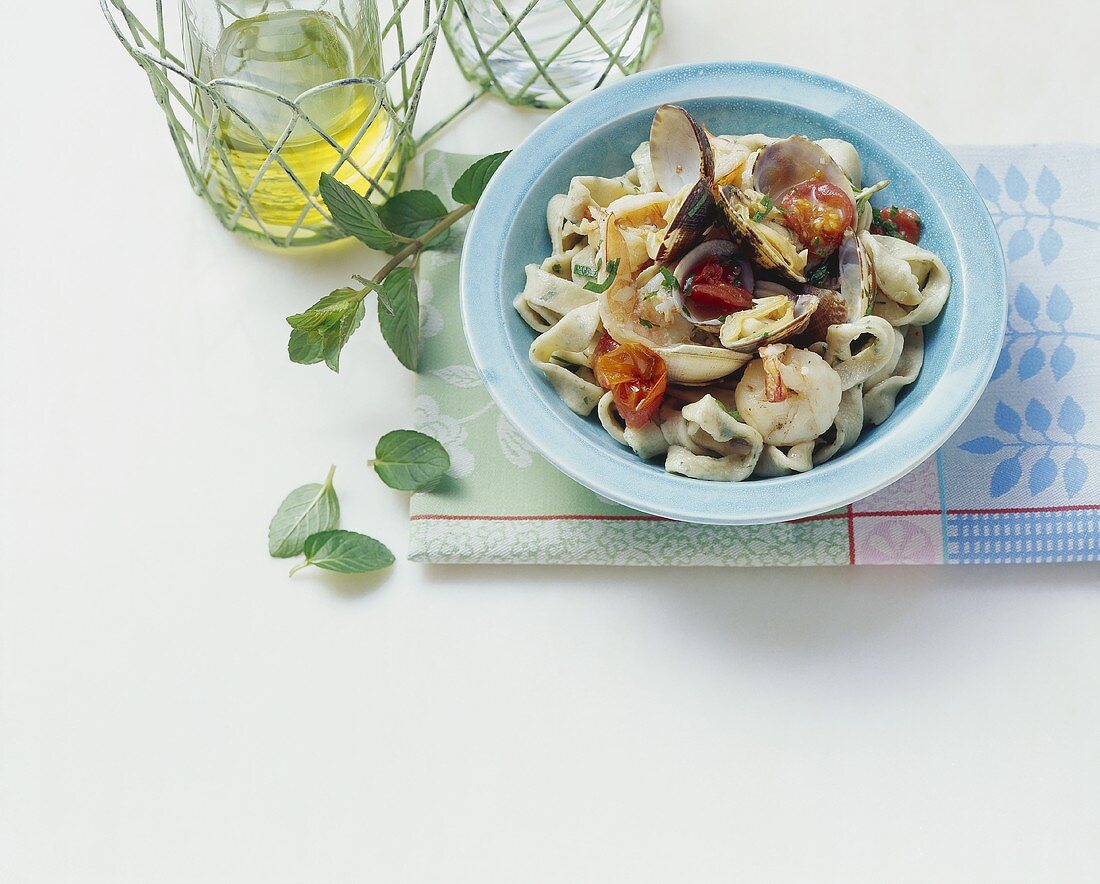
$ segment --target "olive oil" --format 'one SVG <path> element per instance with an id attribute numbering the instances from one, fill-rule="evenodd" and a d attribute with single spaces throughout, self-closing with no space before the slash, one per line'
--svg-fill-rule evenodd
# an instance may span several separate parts
<path id="1" fill-rule="evenodd" d="M 329 12 L 292 9 L 240 18 L 227 25 L 212 52 L 192 45 L 193 59 L 202 79 L 224 78 L 220 90 L 228 105 L 216 108 L 204 101 L 205 126 L 210 138 L 210 189 L 229 217 L 238 214 L 238 227 L 283 238 L 294 232 L 291 244 L 305 244 L 333 239 L 338 235 L 308 201 L 301 188 L 315 192 L 321 172 L 333 172 L 343 152 L 369 177 L 383 182 L 387 175 L 387 159 L 394 142 L 393 124 L 381 101 L 383 86 L 372 84 L 340 85 L 303 95 L 313 88 L 346 78 L 379 78 L 381 63 L 376 19 L 351 30 Z M 334 172 L 336 178 L 366 193 L 371 182 L 347 161 Z M 298 117 L 287 136 L 295 112 L 273 96 L 250 88 L 257 87 L 296 101 L 311 121 Z M 286 168 L 269 155 L 269 147 L 286 138 L 278 152 Z M 244 207 L 238 186 L 249 196 Z M 338 147 L 334 147 L 317 129 L 324 131 Z"/>

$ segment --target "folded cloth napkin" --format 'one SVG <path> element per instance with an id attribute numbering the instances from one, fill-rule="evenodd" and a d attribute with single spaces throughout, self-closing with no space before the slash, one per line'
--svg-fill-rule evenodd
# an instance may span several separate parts
<path id="1" fill-rule="evenodd" d="M 412 497 L 410 559 L 438 563 L 545 563 L 715 565 L 1014 562 L 1100 560 L 1100 287 L 1096 268 L 1100 245 L 1100 147 L 1079 145 L 961 146 L 953 151 L 987 202 L 1002 239 L 1008 268 L 1009 318 L 1007 334 L 991 384 L 968 420 L 935 456 L 890 487 L 847 508 L 791 523 L 744 527 L 701 526 L 662 520 L 606 502 L 545 463 L 500 415 L 480 381 L 463 338 L 458 303 L 460 233 L 443 249 L 422 256 L 420 284 L 424 346 L 415 406 L 419 428 L 441 440 L 451 454 L 451 474 L 433 491 Z M 425 178 L 431 189 L 445 194 L 470 159 L 436 152 L 425 157 Z"/>

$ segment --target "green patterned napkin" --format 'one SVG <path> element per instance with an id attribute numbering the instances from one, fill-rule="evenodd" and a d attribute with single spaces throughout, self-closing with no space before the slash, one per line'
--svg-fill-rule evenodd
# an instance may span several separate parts
<path id="1" fill-rule="evenodd" d="M 419 277 L 423 346 L 415 405 L 417 427 L 445 444 L 452 460 L 452 471 L 434 491 L 412 496 L 410 558 L 417 561 L 464 563 L 749 564 L 831 564 L 848 562 L 845 520 L 823 520 L 735 529 L 678 523 L 644 515 L 606 501 L 568 478 L 538 456 L 495 408 L 474 367 L 462 332 L 458 300 L 459 264 L 464 226 L 454 231 L 446 247 L 422 254 Z M 425 154 L 425 186 L 436 193 L 449 194 L 455 178 L 475 158 L 432 151 Z M 729 543 L 731 529 L 737 532 L 738 544 Z"/>

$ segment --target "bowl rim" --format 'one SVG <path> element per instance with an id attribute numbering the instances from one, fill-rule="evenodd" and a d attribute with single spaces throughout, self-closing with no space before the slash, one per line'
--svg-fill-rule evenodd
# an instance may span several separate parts
<path id="1" fill-rule="evenodd" d="M 957 161 L 928 132 L 898 110 L 862 90 L 825 75 L 775 63 L 744 61 L 683 64 L 650 70 L 596 90 L 554 113 L 534 129 L 500 166 L 473 212 L 461 255 L 460 301 L 463 329 L 473 362 L 501 413 L 541 456 L 563 473 L 608 500 L 643 513 L 699 524 L 752 525 L 803 519 L 842 508 L 893 483 L 931 457 L 961 425 L 984 392 L 996 364 L 1007 321 L 1007 278 L 1001 243 L 985 203 Z M 503 258 L 511 229 L 509 219 L 562 148 L 629 115 L 670 101 L 735 100 L 738 96 L 780 102 L 836 118 L 838 97 L 855 116 L 840 121 L 879 145 L 896 163 L 910 166 L 922 186 L 941 207 L 959 260 L 961 279 L 953 279 L 953 297 L 963 299 L 956 342 L 949 356 L 949 369 L 906 422 L 913 432 L 903 445 L 889 434 L 851 449 L 844 460 L 827 462 L 806 473 L 735 483 L 711 483 L 659 471 L 635 457 L 612 456 L 544 408 L 522 372 L 510 368 L 518 359 L 503 329 L 513 297 L 505 291 Z M 852 492 L 850 482 L 837 481 L 858 462 L 866 479 Z M 951 216 L 961 209 L 968 213 L 964 237 Z M 769 502 L 775 496 L 760 493 L 764 488 L 779 489 L 780 505 Z M 970 288 L 981 283 L 980 299 Z M 952 377 L 965 371 L 964 384 Z"/>

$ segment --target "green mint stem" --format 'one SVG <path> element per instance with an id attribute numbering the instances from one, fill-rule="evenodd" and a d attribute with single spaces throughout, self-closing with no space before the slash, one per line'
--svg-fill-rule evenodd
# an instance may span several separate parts
<path id="1" fill-rule="evenodd" d="M 475 206 L 467 204 L 460 206 L 443 217 L 438 223 L 425 233 L 412 241 L 393 256 L 373 278 L 373 282 L 380 285 L 387 275 L 410 256 L 417 253 L 428 243 L 434 240 L 436 236 L 448 229 L 456 222 L 471 211 Z"/>
<path id="2" fill-rule="evenodd" d="M 419 237 L 412 240 L 392 257 L 372 278 L 369 283 L 360 291 L 363 299 L 374 286 L 380 286 L 387 276 L 410 256 L 419 253 L 425 245 L 431 242 L 440 234 L 449 228 L 473 209 L 473 205 L 466 204 L 458 207 L 440 219 L 438 223 Z M 363 277 L 356 275 L 352 277 L 361 282 L 367 282 Z"/>
<path id="3" fill-rule="evenodd" d="M 311 564 L 309 561 L 304 561 L 293 567 L 290 571 L 288 576 L 293 576 L 299 571 L 307 567 Z"/>

